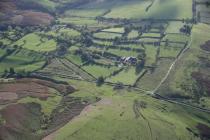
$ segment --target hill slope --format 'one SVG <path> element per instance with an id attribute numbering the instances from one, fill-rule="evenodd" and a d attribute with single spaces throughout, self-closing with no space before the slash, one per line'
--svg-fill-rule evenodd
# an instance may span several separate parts
<path id="1" fill-rule="evenodd" d="M 77 0 L 1 0 L 0 5 L 0 134 L 0 139 L 7 140 L 26 140 L 30 139 L 39 140 L 150 140 L 210 140 L 210 72 L 210 59 L 209 55 L 210 47 L 210 33 L 208 4 L 197 0 Z"/>

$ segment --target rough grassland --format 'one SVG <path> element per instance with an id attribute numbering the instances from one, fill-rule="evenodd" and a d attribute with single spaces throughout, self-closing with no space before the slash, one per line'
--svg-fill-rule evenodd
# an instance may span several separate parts
<path id="1" fill-rule="evenodd" d="M 191 75 L 193 71 L 197 71 L 199 67 L 198 62 L 198 57 L 203 55 L 206 54 L 202 52 L 200 48 L 200 44 L 201 45 L 208 40 L 209 40 L 210 36 L 209 30 L 210 30 L 209 26 L 208 26 L 204 24 L 197 24 L 199 25 L 195 25 L 192 31 L 193 35 L 192 36 L 192 43 L 189 50 L 186 53 L 183 57 L 182 61 L 180 61 L 178 62 L 176 67 L 175 68 L 172 72 L 171 76 L 169 78 L 163 86 L 161 91 L 163 92 L 161 93 L 168 93 L 163 91 L 167 90 L 168 92 L 168 87 L 166 90 L 165 87 L 168 86 L 169 86 L 170 90 L 184 95 L 185 94 L 192 95 L 192 93 L 187 93 L 181 89 L 181 85 L 192 85 L 193 80 L 192 79 Z"/>
<path id="2" fill-rule="evenodd" d="M 173 0 L 175 1 L 167 0 L 155 0 L 155 1 L 151 8 L 147 11 L 146 12 L 146 7 L 152 2 L 146 1 L 134 1 L 124 5 L 113 7 L 111 12 L 105 16 L 107 17 L 111 17 L 115 18 L 119 17 L 124 18 L 164 18 L 162 19 L 169 18 L 191 18 L 192 16 L 191 10 L 192 2 L 191 0 L 187 0 L 184 2 L 181 0 Z"/>
<path id="3" fill-rule="evenodd" d="M 156 139 L 167 140 L 169 139 L 174 140 L 178 140 L 179 138 L 197 140 L 198 138 L 194 137 L 193 134 L 188 132 L 187 127 L 188 127 L 195 131 L 195 125 L 199 122 L 204 122 L 195 116 L 198 112 L 167 103 L 162 102 L 147 96 L 142 95 L 141 97 L 138 93 L 125 91 L 124 90 L 115 92 L 108 87 L 104 86 L 100 88 L 95 89 L 94 85 L 90 90 L 82 90 L 78 93 L 76 93 L 72 96 L 88 96 L 92 93 L 100 95 L 103 99 L 97 103 L 89 106 L 85 108 L 79 116 L 75 118 L 53 134 L 52 140 L 63 140 L 67 139 L 76 140 L 80 139 L 81 140 L 85 139 L 86 140 L 105 140 L 113 138 L 118 139 L 124 140 L 131 139 L 138 139 L 149 140 Z M 139 102 L 143 101 L 147 103 L 146 108 L 139 108 L 140 117 L 136 114 L 138 114 L 135 109 L 135 99 Z M 199 116 L 201 115 L 208 120 L 206 114 L 201 113 Z M 77 82 L 73 82 L 78 85 L 83 84 L 84 83 Z M 102 96 L 100 91 L 104 91 Z M 91 86 L 86 84 L 83 86 Z"/>

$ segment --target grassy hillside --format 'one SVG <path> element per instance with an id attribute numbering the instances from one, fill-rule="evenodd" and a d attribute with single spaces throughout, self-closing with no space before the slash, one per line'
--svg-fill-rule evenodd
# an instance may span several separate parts
<path id="1" fill-rule="evenodd" d="M 131 91 L 122 90 L 118 91 L 112 91 L 111 87 L 104 86 L 98 89 L 93 86 L 93 88 L 87 91 L 85 88 L 80 91 L 72 95 L 82 97 L 86 96 L 87 97 L 95 95 L 99 96 L 102 98 L 99 102 L 86 107 L 79 116 L 75 118 L 60 129 L 51 135 L 53 140 L 76 139 L 96 140 L 98 139 L 105 140 L 114 138 L 117 139 L 155 139 L 168 140 L 169 138 L 174 140 L 183 139 L 191 139 L 195 140 L 200 139 L 192 134 L 198 132 L 197 127 L 196 129 L 198 123 L 206 123 L 208 120 L 208 114 L 198 112 L 189 108 L 184 108 L 180 106 L 165 102 L 162 102 L 148 96 L 144 95 L 144 93 Z M 91 84 L 86 84 L 74 81 L 72 81 L 71 84 L 81 85 L 87 87 Z M 201 116 L 206 119 L 205 120 L 201 119 Z M 189 128 L 193 133 L 189 132 Z"/>
<path id="2" fill-rule="evenodd" d="M 197 91 L 197 92 L 193 90 L 193 87 L 197 85 L 194 78 L 192 77 L 192 73 L 194 72 L 201 71 L 206 74 L 208 75 L 208 72 L 203 70 L 204 69 L 208 69 L 207 65 L 200 66 L 204 63 L 200 58 L 201 56 L 208 61 L 209 60 L 208 53 L 208 52 L 202 50 L 200 47 L 203 43 L 209 40 L 210 35 L 208 31 L 206 30 L 210 30 L 209 26 L 208 26 L 204 24 L 197 24 L 199 25 L 194 25 L 194 27 L 192 31 L 193 32 L 191 40 L 192 40 L 189 51 L 184 55 L 182 60 L 178 62 L 178 63 L 171 75 L 164 85 L 160 91 L 163 95 L 164 93 L 168 95 L 168 90 L 170 90 L 172 95 L 174 95 L 172 93 L 176 94 L 180 94 L 184 96 L 186 95 L 191 97 L 195 97 L 195 93 L 196 94 L 202 93 L 202 91 Z M 209 105 L 205 103 L 204 102 L 203 107 L 209 107 Z M 207 101 L 208 102 L 209 98 L 210 97 L 205 97 Z M 202 105 L 202 101 L 201 104 L 199 105 Z M 194 87 L 197 88 L 199 87 Z"/>
<path id="3" fill-rule="evenodd" d="M 105 9 L 109 9 L 112 11 L 106 15 L 105 16 L 105 17 L 116 18 L 159 18 L 163 19 L 170 18 L 191 18 L 192 16 L 191 10 L 192 2 L 191 0 L 186 0 L 184 3 L 180 0 L 176 0 L 172 1 L 168 0 L 133 0 L 129 1 L 117 0 L 110 1 L 108 0 L 104 0 L 106 1 L 92 3 L 82 6 L 82 8 L 86 8 Z"/>

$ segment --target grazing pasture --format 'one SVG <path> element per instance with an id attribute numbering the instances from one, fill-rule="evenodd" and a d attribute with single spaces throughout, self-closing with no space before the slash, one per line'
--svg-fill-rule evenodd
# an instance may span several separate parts
<path id="1" fill-rule="evenodd" d="M 40 54 L 33 52 L 31 52 L 27 50 L 17 50 L 12 53 L 7 55 L 3 58 L 2 59 L 0 63 L 0 72 L 2 72 L 11 68 L 15 68 L 15 70 L 20 71 L 33 71 L 40 68 L 44 65 L 44 56 Z"/>
<path id="2" fill-rule="evenodd" d="M 81 67 L 89 73 L 93 75 L 97 78 L 101 76 L 105 77 L 109 76 L 115 71 L 119 69 L 120 68 L 112 66 L 110 67 L 102 66 L 92 65 L 89 65 Z"/>
<path id="3" fill-rule="evenodd" d="M 55 40 L 46 38 L 41 38 L 38 34 L 34 33 L 30 33 L 32 34 L 29 34 L 25 36 L 13 44 L 16 45 L 17 45 L 27 49 L 39 52 L 45 52 L 52 51 L 56 49 L 56 44 Z"/>
<path id="4" fill-rule="evenodd" d="M 137 74 L 135 70 L 135 68 L 131 67 L 127 67 L 129 68 L 124 68 L 124 70 L 119 73 L 118 74 L 107 79 L 108 82 L 111 82 L 116 83 L 121 82 L 127 85 L 133 85 L 137 79 L 141 74 Z"/>

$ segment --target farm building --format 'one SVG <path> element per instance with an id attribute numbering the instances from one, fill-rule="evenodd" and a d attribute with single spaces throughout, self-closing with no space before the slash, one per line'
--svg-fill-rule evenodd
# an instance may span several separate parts
<path id="1" fill-rule="evenodd" d="M 133 57 L 122 57 L 121 59 L 121 63 L 126 64 L 136 65 L 137 61 L 137 58 Z"/>

